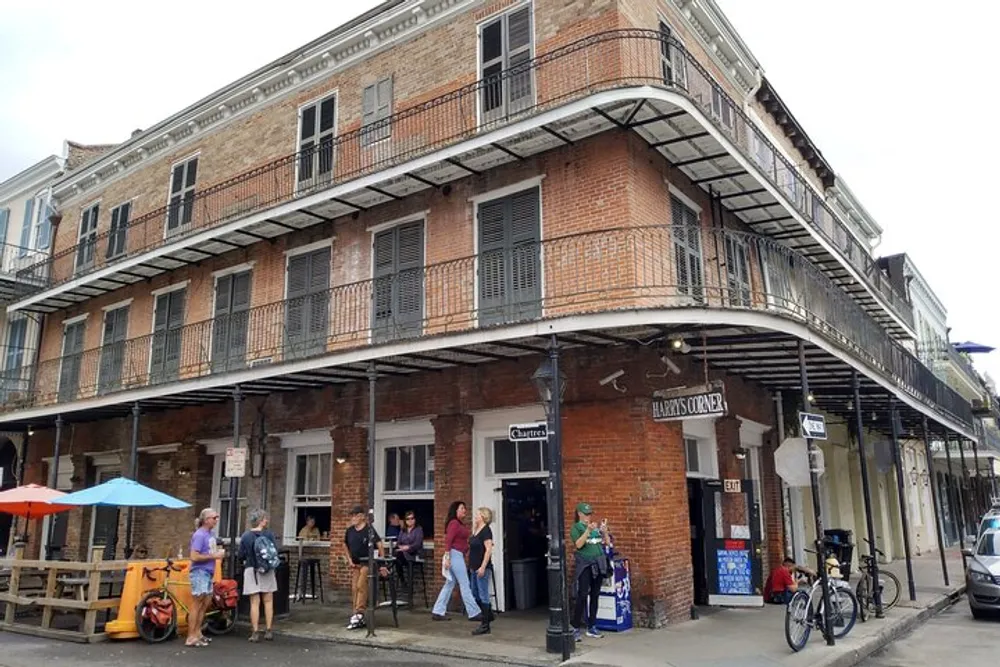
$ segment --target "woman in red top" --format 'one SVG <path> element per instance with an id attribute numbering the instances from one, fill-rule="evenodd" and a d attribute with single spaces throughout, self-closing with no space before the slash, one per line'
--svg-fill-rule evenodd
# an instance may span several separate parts
<path id="1" fill-rule="evenodd" d="M 465 559 L 469 548 L 470 529 L 463 523 L 467 513 L 467 508 L 464 502 L 456 501 L 449 508 L 446 521 L 446 529 L 442 569 L 445 573 L 446 580 L 434 605 L 432 615 L 433 620 L 440 621 L 450 620 L 446 615 L 448 602 L 457 583 L 469 620 L 477 622 L 481 620 L 481 611 L 472 593 Z"/>

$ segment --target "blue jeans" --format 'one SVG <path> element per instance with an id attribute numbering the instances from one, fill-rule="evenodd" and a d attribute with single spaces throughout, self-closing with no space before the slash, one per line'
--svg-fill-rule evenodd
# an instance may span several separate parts
<path id="1" fill-rule="evenodd" d="M 487 567 L 482 577 L 479 577 L 477 571 L 473 570 L 469 570 L 469 577 L 472 593 L 477 602 L 484 606 L 490 604 L 489 587 L 490 568 Z"/>
<path id="2" fill-rule="evenodd" d="M 433 613 L 437 615 L 444 615 L 447 611 L 447 605 L 451 598 L 454 588 L 457 582 L 468 617 L 472 618 L 480 613 L 479 607 L 472 593 L 469 576 L 463 554 L 453 548 L 450 552 L 450 570 L 452 578 L 445 582 L 433 607 Z"/>
<path id="3" fill-rule="evenodd" d="M 771 594 L 771 599 L 767 601 L 774 604 L 786 605 L 790 602 L 794 592 L 789 590 L 785 590 L 781 592 L 775 592 Z"/>

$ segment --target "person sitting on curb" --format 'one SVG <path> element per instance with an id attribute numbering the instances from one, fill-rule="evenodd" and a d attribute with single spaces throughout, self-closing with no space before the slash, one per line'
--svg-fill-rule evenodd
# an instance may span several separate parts
<path id="1" fill-rule="evenodd" d="M 807 567 L 797 566 L 793 558 L 787 557 L 783 560 L 782 566 L 772 571 L 764 587 L 764 598 L 767 603 L 787 605 L 798 586 L 795 575 L 801 573 L 811 577 L 815 577 L 815 572 Z"/>

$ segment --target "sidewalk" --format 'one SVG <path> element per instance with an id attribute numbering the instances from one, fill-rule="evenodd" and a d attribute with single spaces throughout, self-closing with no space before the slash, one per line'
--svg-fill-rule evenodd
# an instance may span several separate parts
<path id="1" fill-rule="evenodd" d="M 621 667 L 644 667 L 653 664 L 669 667 L 710 667 L 717 665 L 748 667 L 804 667 L 808 666 L 841 667 L 855 664 L 942 609 L 965 589 L 961 555 L 956 549 L 947 552 L 951 587 L 944 587 L 937 553 L 913 559 L 918 601 L 909 602 L 904 561 L 886 566 L 902 580 L 901 602 L 882 619 L 857 624 L 848 637 L 829 648 L 815 631 L 806 649 L 794 655 L 784 640 L 784 607 L 769 605 L 762 609 L 704 609 L 700 620 L 681 623 L 661 630 L 636 629 L 623 634 L 605 633 L 605 638 L 578 643 L 569 665 Z M 392 628 L 389 610 L 379 609 L 377 637 L 368 639 L 364 630 L 346 631 L 347 609 L 329 605 L 293 604 L 293 619 L 279 624 L 281 634 L 365 646 L 373 646 L 516 665 L 558 665 L 558 657 L 545 652 L 544 643 L 547 609 L 503 615 L 493 626 L 493 633 L 486 637 L 472 637 L 469 633 L 475 625 L 458 616 L 446 623 L 431 622 L 429 610 L 399 611 L 400 629 Z"/>

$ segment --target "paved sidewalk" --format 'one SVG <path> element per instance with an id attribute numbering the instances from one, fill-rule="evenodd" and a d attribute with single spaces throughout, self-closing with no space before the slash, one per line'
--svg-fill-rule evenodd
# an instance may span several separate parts
<path id="1" fill-rule="evenodd" d="M 830 648 L 815 631 L 806 649 L 795 655 L 784 640 L 784 607 L 767 605 L 762 609 L 705 609 L 700 620 L 681 623 L 659 630 L 636 629 L 623 634 L 608 633 L 600 640 L 585 639 L 567 664 L 615 667 L 645 667 L 652 664 L 668 667 L 804 667 L 808 666 L 839 667 L 854 665 L 946 607 L 964 588 L 962 560 L 958 550 L 949 550 L 948 557 L 951 586 L 944 587 L 937 553 L 913 559 L 918 601 L 909 601 L 903 560 L 887 566 L 902 580 L 901 602 L 881 620 L 859 621 L 849 636 Z M 281 634 L 365 646 L 370 646 L 514 665 L 558 665 L 558 657 L 544 652 L 545 609 L 529 613 L 505 614 L 494 624 L 492 635 L 473 638 L 469 633 L 474 626 L 458 614 L 448 623 L 431 623 L 429 610 L 400 611 L 400 629 L 392 628 L 388 610 L 379 610 L 377 637 L 368 639 L 364 630 L 346 631 L 347 611 L 334 606 L 293 605 L 293 619 L 279 624 Z"/>

